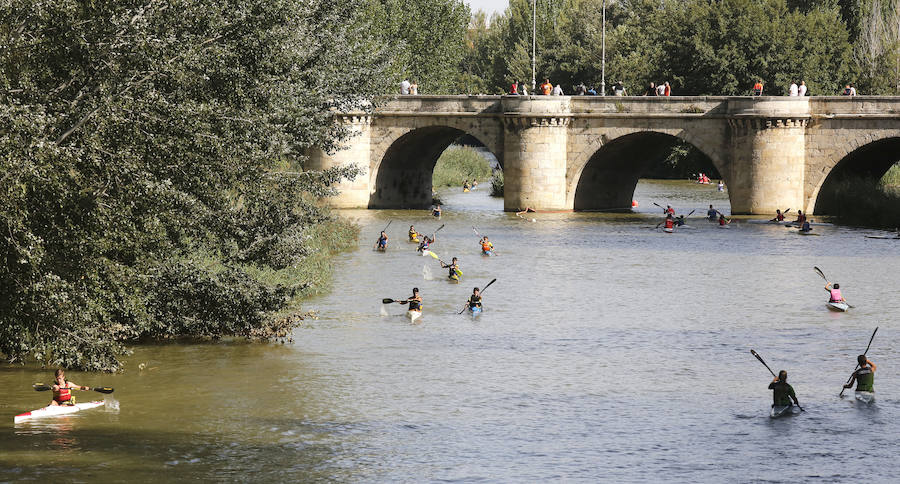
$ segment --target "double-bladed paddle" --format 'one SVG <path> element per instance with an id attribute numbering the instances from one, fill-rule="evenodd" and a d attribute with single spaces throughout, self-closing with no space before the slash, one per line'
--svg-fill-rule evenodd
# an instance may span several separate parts
<path id="1" fill-rule="evenodd" d="M 824 279 L 827 285 L 829 282 L 827 278 L 824 274 L 822 270 L 816 266 L 814 266 L 814 271 Z M 851 305 L 845 301 L 842 301 L 846 304 L 847 304 L 849 308 L 855 308 L 855 306 Z M 873 335 L 874 337 L 874 332 Z"/>
<path id="2" fill-rule="evenodd" d="M 392 222 L 392 220 L 389 220 L 389 222 L 386 226 L 382 231 L 382 232 L 386 231 L 391 224 Z"/>
<path id="3" fill-rule="evenodd" d="M 875 335 L 878 331 L 878 327 L 876 327 L 872 334 L 870 338 L 870 340 L 865 351 L 864 351 L 863 355 L 866 355 L 871 345 Z M 844 392 L 845 388 L 842 388 L 841 393 L 840 391 L 839 397 L 842 397 Z M 849 384 L 851 380 L 852 382 L 853 375 L 850 375 L 852 376 L 848 379 L 847 384 Z M 855 374 L 856 369 L 858 369 L 860 365 L 857 363 L 856 367 L 855 367 L 854 372 Z"/>
<path id="4" fill-rule="evenodd" d="M 382 299 L 383 304 L 392 304 L 390 303 L 406 304 L 410 301 L 406 300 L 394 300 L 389 298 L 386 298 Z"/>
<path id="5" fill-rule="evenodd" d="M 109 394 L 113 393 L 114 389 L 110 387 L 88 387 L 88 391 L 93 391 L 105 394 Z M 33 387 L 35 391 L 47 391 L 52 390 L 52 386 L 45 385 L 42 383 L 34 383 Z"/>
<path id="6" fill-rule="evenodd" d="M 762 358 L 755 350 L 751 349 L 750 351 L 753 356 L 754 356 L 769 370 L 773 377 L 778 378 L 778 377 L 765 362 Z M 797 406 L 801 411 L 805 411 L 798 403 Z"/>
<path id="7" fill-rule="evenodd" d="M 486 285 L 481 289 L 480 293 L 483 294 L 484 291 L 498 279 L 494 278 Z M 458 314 L 462 314 L 466 309 L 468 305 L 468 301 L 460 312 L 458 312 Z"/>

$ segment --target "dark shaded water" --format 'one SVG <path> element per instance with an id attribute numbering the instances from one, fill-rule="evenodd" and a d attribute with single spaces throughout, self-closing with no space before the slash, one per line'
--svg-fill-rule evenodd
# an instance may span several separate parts
<path id="1" fill-rule="evenodd" d="M 12 415 L 43 404 L 45 395 L 28 391 L 31 383 L 50 380 L 50 372 L 18 367 L 0 369 L 0 409 L 7 419 L 0 429 L 0 481 L 53 478 L 59 471 L 72 480 L 141 480 L 466 481 L 536 482 L 549 480 L 609 482 L 896 481 L 900 474 L 895 458 L 900 412 L 895 323 L 900 314 L 898 241 L 866 239 L 862 230 L 839 227 L 817 227 L 822 236 L 804 237 L 782 227 L 738 222 L 725 231 L 696 217 L 687 228 L 670 235 L 651 229 L 660 220 L 652 201 L 700 216 L 710 202 L 727 209 L 727 198 L 710 187 L 674 182 L 643 182 L 636 193 L 642 214 L 537 214 L 533 223 L 501 211 L 503 201 L 487 197 L 487 185 L 469 194 L 444 192 L 446 214 L 439 223 L 421 211 L 346 211 L 364 227 L 359 249 L 337 259 L 333 292 L 308 302 L 322 316 L 297 330 L 294 345 L 176 345 L 139 347 L 122 375 L 71 374 L 78 384 L 116 386 L 113 407 L 13 426 Z M 878 364 L 876 404 L 867 407 L 836 396 L 876 325 L 880 327 L 869 356 Z M 807 413 L 779 420 L 768 419 L 770 374 L 748 352 L 754 347 L 776 371 L 785 368 Z M 443 258 L 460 257 L 463 284 L 451 285 L 434 259 L 417 256 L 404 234 L 412 222 L 421 230 L 445 224 L 433 249 Z M 825 310 L 826 295 L 814 264 L 839 283 L 854 310 L 840 315 Z M 381 298 L 404 298 L 416 285 L 426 302 L 421 324 L 409 325 L 399 305 L 381 306 Z M 482 286 L 493 277 L 499 279 L 484 295 L 485 313 L 477 319 L 456 315 L 474 285 Z M 382 254 L 370 250 L 378 231 L 391 220 L 389 252 Z M 473 225 L 495 243 L 497 257 L 481 258 Z"/>

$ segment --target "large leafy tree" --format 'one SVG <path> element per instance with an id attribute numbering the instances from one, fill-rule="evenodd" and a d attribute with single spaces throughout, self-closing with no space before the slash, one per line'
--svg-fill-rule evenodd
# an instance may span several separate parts
<path id="1" fill-rule="evenodd" d="M 333 110 L 365 108 L 364 100 L 384 91 L 392 73 L 389 53 L 371 33 L 371 22 L 349 3 L 336 0 L 170 0 L 165 2 L 82 0 L 11 0 L 0 11 L 0 249 L 0 353 L 13 362 L 32 357 L 45 363 L 104 370 L 116 370 L 122 342 L 145 338 L 234 335 L 267 338 L 288 335 L 290 322 L 273 318 L 309 281 L 263 276 L 294 267 L 310 252 L 309 237 L 328 216 L 312 202 L 353 169 L 313 173 L 292 172 L 310 146 L 331 149 L 345 134 L 329 120 Z"/>

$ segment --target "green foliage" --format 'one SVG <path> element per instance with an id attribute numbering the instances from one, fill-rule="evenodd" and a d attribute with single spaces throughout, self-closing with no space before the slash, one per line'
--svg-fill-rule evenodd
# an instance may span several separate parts
<path id="1" fill-rule="evenodd" d="M 465 179 L 471 181 L 475 179 L 484 181 L 491 176 L 492 170 L 487 160 L 477 151 L 471 147 L 461 146 L 452 146 L 442 153 L 435 166 L 433 173 L 433 187 L 448 186 L 461 187 Z"/>
<path id="2" fill-rule="evenodd" d="M 458 75 L 465 53 L 467 27 L 470 21 L 470 10 L 462 0 L 363 0 L 359 2 L 348 2 L 362 13 L 363 17 L 371 20 L 371 34 L 377 36 L 379 44 L 388 48 L 392 56 L 394 73 L 390 77 L 391 86 L 388 92 L 399 93 L 399 82 L 404 78 L 418 83 L 420 94 L 458 94 L 464 87 L 467 78 Z"/>
<path id="3" fill-rule="evenodd" d="M 504 197 L 504 176 L 502 171 L 497 171 L 491 178 L 491 191 L 490 195 L 494 197 Z"/>
<path id="4" fill-rule="evenodd" d="M 853 225 L 881 227 L 887 229 L 894 229 L 900 226 L 900 190 L 884 185 L 882 181 L 876 179 L 858 178 L 853 178 L 840 181 L 834 187 L 833 197 L 828 204 L 831 208 L 828 214 L 836 217 L 840 222 Z"/>
<path id="5" fill-rule="evenodd" d="M 302 269 L 323 250 L 310 242 L 318 227 L 331 219 L 314 201 L 332 193 L 336 181 L 356 175 L 356 169 L 332 169 L 321 173 L 284 171 L 283 166 L 299 166 L 308 147 L 332 150 L 346 133 L 331 121 L 331 110 L 366 109 L 364 100 L 384 91 L 391 67 L 388 53 L 371 34 L 371 21 L 350 4 L 334 0 L 246 0 L 242 1 L 178 0 L 163 3 L 16 0 L 0 11 L 0 195 L 0 248 L 5 262 L 0 269 L 0 351 L 10 362 L 33 358 L 45 364 L 97 370 L 117 370 L 123 342 L 149 338 L 244 336 L 272 339 L 287 336 L 291 323 L 275 323 L 273 317 L 323 281 Z"/>
<path id="6" fill-rule="evenodd" d="M 891 167 L 886 174 L 882 177 L 881 182 L 882 186 L 887 187 L 895 188 L 900 188 L 900 162 Z"/>

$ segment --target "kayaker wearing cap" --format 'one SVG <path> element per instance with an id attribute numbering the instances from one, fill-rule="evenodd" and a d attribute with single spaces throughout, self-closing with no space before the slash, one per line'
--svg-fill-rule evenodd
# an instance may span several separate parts
<path id="1" fill-rule="evenodd" d="M 468 301 L 468 307 L 470 310 L 474 308 L 482 309 L 482 298 L 480 294 L 480 290 L 477 286 L 473 289 L 473 293 L 470 297 Z"/>
<path id="2" fill-rule="evenodd" d="M 376 240 L 375 248 L 382 251 L 386 250 L 387 243 L 388 239 L 388 237 L 384 231 L 381 231 L 380 235 L 377 241 Z"/>
<path id="3" fill-rule="evenodd" d="M 418 237 L 419 234 L 417 232 L 413 225 L 411 225 L 408 233 L 410 242 L 419 242 Z"/>
<path id="4" fill-rule="evenodd" d="M 409 305 L 408 310 L 411 311 L 422 311 L 422 298 L 417 287 L 412 288 L 413 295 L 407 299 Z"/>
<path id="5" fill-rule="evenodd" d="M 457 257 L 453 257 L 450 264 L 446 264 L 441 261 L 441 268 L 449 268 L 448 278 L 458 284 L 463 272 L 459 269 Z"/>
<path id="6" fill-rule="evenodd" d="M 492 255 L 493 246 L 486 235 L 480 241 L 481 246 L 483 255 Z"/>
<path id="7" fill-rule="evenodd" d="M 859 355 L 857 359 L 860 368 L 852 373 L 850 381 L 844 385 L 845 390 L 851 388 L 855 380 L 857 384 L 857 387 L 855 391 L 874 392 L 874 373 L 876 370 L 876 366 L 874 363 L 867 359 L 866 355 Z"/>
<path id="8" fill-rule="evenodd" d="M 75 399 L 72 393 L 72 389 L 88 391 L 92 389 L 87 386 L 80 386 L 72 382 L 66 380 L 64 370 L 58 368 L 55 373 L 56 382 L 52 385 L 53 399 L 50 404 L 54 406 L 63 405 L 75 405 Z"/>
<path id="9" fill-rule="evenodd" d="M 775 222 L 779 222 L 784 221 L 784 216 L 779 208 L 776 211 L 776 216 L 770 221 Z"/>
<path id="10" fill-rule="evenodd" d="M 830 298 L 829 302 L 845 302 L 845 300 L 842 296 L 840 289 L 840 284 L 836 283 L 832 285 L 831 283 L 826 283 L 825 290 L 830 293 Z"/>
<path id="11" fill-rule="evenodd" d="M 781 370 L 778 377 L 773 380 L 768 387 L 771 390 L 773 390 L 773 406 L 791 406 L 791 399 L 795 405 L 799 406 L 799 402 L 791 385 L 787 383 L 787 373 L 785 370 Z"/>

